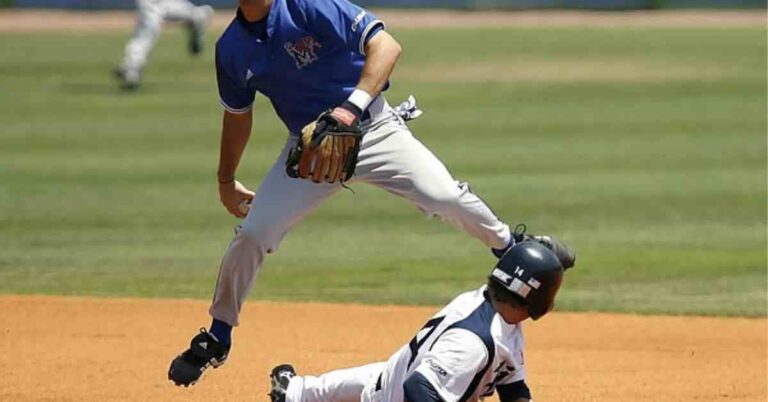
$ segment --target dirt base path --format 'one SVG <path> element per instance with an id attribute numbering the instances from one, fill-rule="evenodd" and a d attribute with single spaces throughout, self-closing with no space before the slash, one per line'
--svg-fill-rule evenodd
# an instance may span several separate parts
<path id="1" fill-rule="evenodd" d="M 410 10 L 375 10 L 376 14 L 392 28 L 447 28 L 568 26 L 574 27 L 639 27 L 654 26 L 677 27 L 717 27 L 766 26 L 766 12 L 762 10 L 645 10 L 618 12 L 600 11 L 546 10 L 510 11 Z M 95 32 L 133 29 L 137 17 L 134 11 L 90 11 L 24 10 L 0 10 L 0 32 L 28 32 L 61 31 Z M 213 29 L 218 32 L 228 25 L 234 14 L 232 10 L 218 10 L 213 21 Z"/>
<path id="2" fill-rule="evenodd" d="M 267 401 L 267 375 L 272 366 L 282 362 L 293 362 L 302 373 L 311 373 L 383 359 L 411 337 L 435 308 L 409 307 L 248 302 L 242 324 L 237 331 L 231 360 L 190 389 L 176 388 L 165 380 L 168 363 L 188 341 L 196 327 L 208 323 L 205 301 L 0 296 L 0 326 L 3 348 L 0 358 L 0 401 Z M 715 401 L 767 401 L 766 319 L 678 317 L 657 317 L 622 315 L 554 313 L 542 321 L 526 325 L 527 355 L 530 382 L 537 401 Z"/>

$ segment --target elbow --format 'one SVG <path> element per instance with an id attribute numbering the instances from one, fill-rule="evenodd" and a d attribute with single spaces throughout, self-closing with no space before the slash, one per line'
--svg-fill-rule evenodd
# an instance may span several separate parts
<path id="1" fill-rule="evenodd" d="M 403 49 L 401 45 L 397 41 L 393 39 L 392 44 L 392 53 L 394 54 L 395 58 L 398 58 L 402 53 Z"/>
<path id="2" fill-rule="evenodd" d="M 393 38 L 390 45 L 390 52 L 392 55 L 393 59 L 397 60 L 400 56 L 402 53 L 403 49 L 401 45 Z"/>
<path id="3" fill-rule="evenodd" d="M 397 60 L 402 53 L 403 49 L 399 42 L 393 37 L 385 32 L 383 32 L 382 39 L 380 43 L 382 50 L 384 50 L 388 56 L 392 58 L 393 60 Z"/>
<path id="4" fill-rule="evenodd" d="M 499 395 L 499 400 L 502 402 L 531 402 L 531 393 L 526 383 L 522 380 L 516 382 L 497 386 L 497 391 Z"/>
<path id="5" fill-rule="evenodd" d="M 381 31 L 368 41 L 365 45 L 363 54 L 369 59 L 396 61 L 399 57 L 403 50 L 401 45 L 390 35 L 386 31 Z"/>

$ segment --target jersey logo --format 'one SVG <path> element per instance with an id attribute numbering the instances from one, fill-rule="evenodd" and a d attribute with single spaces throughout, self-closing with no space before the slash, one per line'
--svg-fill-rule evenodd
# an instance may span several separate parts
<path id="1" fill-rule="evenodd" d="M 528 297 L 532 287 L 537 289 L 541 284 L 537 281 L 533 284 L 527 284 L 518 278 L 511 276 L 497 267 L 492 272 L 492 276 L 499 279 L 506 288 L 524 298 Z M 515 271 L 516 275 L 520 276 L 523 272 L 522 268 L 517 267 Z"/>
<path id="2" fill-rule="evenodd" d="M 443 378 L 447 378 L 448 374 L 447 370 L 442 367 L 439 363 L 430 358 L 424 360 L 425 363 L 437 374 Z"/>
<path id="3" fill-rule="evenodd" d="M 440 323 L 445 319 L 445 316 L 441 316 L 439 317 L 435 317 L 429 320 L 414 337 L 409 343 L 409 347 L 411 354 L 407 367 L 409 369 L 416 359 L 422 346 L 431 336 L 435 331 Z M 418 336 L 420 332 L 427 330 L 426 334 L 419 341 Z"/>
<path id="4" fill-rule="evenodd" d="M 362 11 L 358 13 L 355 17 L 351 26 L 351 31 L 356 32 L 359 27 L 360 23 L 362 22 L 364 17 L 367 15 L 367 11 L 363 10 Z"/>
<path id="5" fill-rule="evenodd" d="M 311 36 L 306 36 L 293 43 L 288 42 L 284 43 L 284 48 L 295 61 L 297 69 L 302 69 L 318 59 L 317 52 L 323 45 Z"/>

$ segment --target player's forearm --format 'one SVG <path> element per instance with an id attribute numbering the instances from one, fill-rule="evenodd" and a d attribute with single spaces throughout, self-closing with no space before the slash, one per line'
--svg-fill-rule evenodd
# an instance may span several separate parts
<path id="1" fill-rule="evenodd" d="M 419 372 L 413 372 L 404 383 L 403 386 L 404 402 L 444 402 L 444 400 L 435 389 L 433 385 Z"/>
<path id="2" fill-rule="evenodd" d="M 366 56 L 366 60 L 357 88 L 362 90 L 374 97 L 379 94 L 388 80 L 401 53 L 402 49 L 398 42 L 390 35 L 385 31 L 381 31 L 368 41 L 365 46 Z"/>
<path id="3" fill-rule="evenodd" d="M 500 402 L 532 402 L 530 390 L 524 380 L 497 386 Z"/>
<path id="4" fill-rule="evenodd" d="M 250 135 L 252 123 L 252 117 L 250 112 L 239 114 L 235 114 L 225 111 L 223 117 L 219 164 L 217 176 L 220 183 L 230 181 L 234 179 L 236 171 Z"/>

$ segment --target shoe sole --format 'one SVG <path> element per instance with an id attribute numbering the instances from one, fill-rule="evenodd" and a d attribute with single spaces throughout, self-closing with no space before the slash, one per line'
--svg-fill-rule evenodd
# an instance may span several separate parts
<path id="1" fill-rule="evenodd" d="M 217 361 L 215 362 L 210 362 L 206 364 L 201 372 L 200 376 L 196 379 L 187 383 L 178 381 L 178 382 L 170 377 L 170 372 L 169 375 L 169 380 L 176 386 L 188 388 L 190 386 L 194 385 L 201 380 L 206 371 L 210 368 L 216 369 L 224 364 L 226 360 L 221 362 Z"/>

